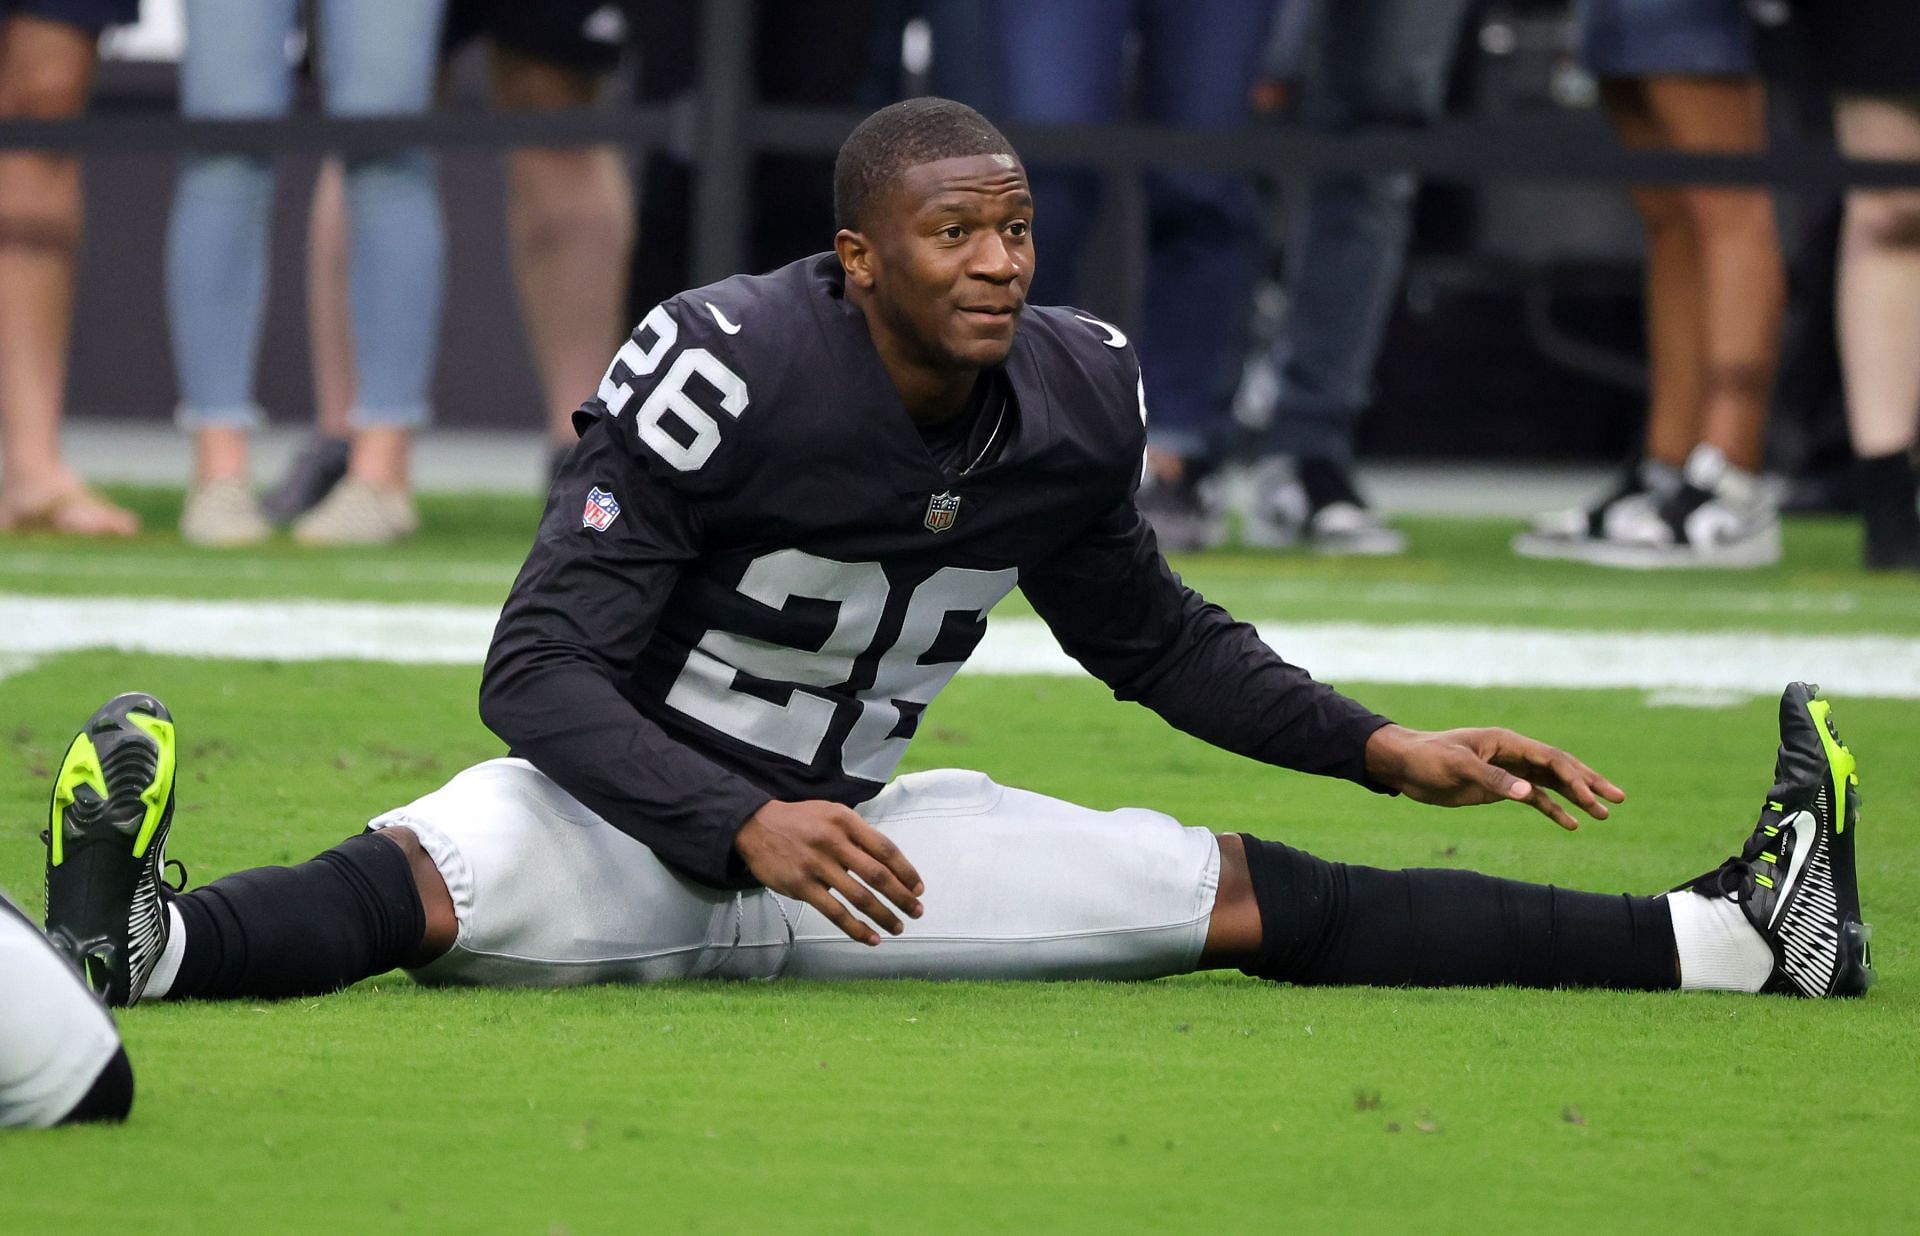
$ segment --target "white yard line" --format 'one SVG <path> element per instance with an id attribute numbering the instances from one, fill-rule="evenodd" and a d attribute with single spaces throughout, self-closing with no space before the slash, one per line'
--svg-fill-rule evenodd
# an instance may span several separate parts
<path id="1" fill-rule="evenodd" d="M 6 653 L 0 651 L 0 682 L 18 674 L 23 673 L 37 665 L 44 658 L 34 655 Z"/>
<path id="2" fill-rule="evenodd" d="M 1438 685 L 1641 689 L 1659 691 L 1770 694 L 1791 678 L 1815 680 L 1837 694 L 1920 699 L 1920 638 L 1875 635 L 1813 635 L 1754 632 L 1580 631 L 1475 625 L 1262 622 L 1262 634 L 1289 658 L 1331 681 Z M 484 653 L 497 613 L 485 606 L 321 601 L 225 601 L 0 594 L 0 658 L 99 648 L 158 654 L 288 661 L 338 659 L 421 664 L 477 664 Z M 966 673 L 1076 676 L 1081 672 L 1036 619 L 995 619 Z"/>
<path id="3" fill-rule="evenodd" d="M 61 578 L 177 580 L 188 575 L 195 579 L 254 582 L 280 582 L 297 587 L 309 584 L 316 572 L 315 559 L 283 556 L 251 557 L 235 554 L 201 555 L 189 563 L 135 549 L 121 553 L 95 552 L 80 556 L 28 551 L 0 552 L 0 573 Z M 510 585 L 519 566 L 509 562 L 388 561 L 370 562 L 347 560 L 326 563 L 322 569 L 338 581 L 392 585 L 439 584 Z"/>

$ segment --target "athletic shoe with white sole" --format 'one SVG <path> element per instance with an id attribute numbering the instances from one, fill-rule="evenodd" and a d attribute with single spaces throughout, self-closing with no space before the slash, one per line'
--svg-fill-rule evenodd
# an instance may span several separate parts
<path id="1" fill-rule="evenodd" d="M 1856 759 L 1840 740 L 1828 704 L 1811 684 L 1793 683 L 1786 688 L 1780 704 L 1780 739 L 1773 786 L 1753 832 L 1740 854 L 1680 888 L 1710 897 L 1724 897 L 1737 902 L 1773 952 L 1775 965 L 1762 991 L 1810 997 L 1849 997 L 1862 995 L 1874 980 L 1869 951 L 1870 927 L 1861 920 L 1855 865 L 1858 801 Z"/>
<path id="2" fill-rule="evenodd" d="M 1679 470 L 1657 461 L 1642 461 L 1623 474 L 1609 491 L 1587 507 L 1574 507 L 1547 512 L 1534 518 L 1528 530 L 1515 535 L 1510 546 L 1517 555 L 1537 559 L 1587 560 L 1595 546 L 1619 535 L 1623 524 L 1634 524 L 1652 515 L 1661 500 L 1681 485 Z"/>
<path id="3" fill-rule="evenodd" d="M 1300 546 L 1325 556 L 1387 556 L 1407 552 L 1406 534 L 1384 522 L 1360 494 L 1349 469 L 1330 461 L 1274 459 L 1256 468 L 1253 478 L 1253 498 L 1241 526 L 1241 543 L 1254 548 L 1288 548 Z"/>
<path id="4" fill-rule="evenodd" d="M 80 965 L 88 984 L 112 1006 L 126 1006 L 137 1002 L 168 939 L 168 917 L 162 896 L 164 852 L 173 814 L 176 753 L 174 726 L 168 710 L 153 696 L 136 692 L 118 695 L 97 710 L 71 744 L 55 778 L 47 833 L 46 901 L 48 936 Z"/>
<path id="5" fill-rule="evenodd" d="M 1733 467 L 1718 449 L 1702 443 L 1689 456 L 1684 471 L 1684 483 L 1656 505 L 1616 520 L 1614 529 L 1587 554 L 1587 560 L 1600 565 L 1638 569 L 1683 568 L 1753 568 L 1777 563 L 1781 555 L 1781 532 L 1775 499 L 1760 476 Z"/>

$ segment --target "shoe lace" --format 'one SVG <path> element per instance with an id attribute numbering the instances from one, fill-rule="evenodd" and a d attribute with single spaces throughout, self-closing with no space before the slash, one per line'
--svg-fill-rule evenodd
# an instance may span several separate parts
<path id="1" fill-rule="evenodd" d="M 1757 887 L 1751 860 L 1740 855 L 1727 860 L 1717 867 L 1683 886 L 1706 896 L 1723 897 L 1736 903 L 1744 903 L 1752 898 Z"/>
<path id="2" fill-rule="evenodd" d="M 1704 895 L 1724 897 L 1737 903 L 1742 903 L 1752 898 L 1758 889 L 1754 865 L 1767 851 L 1769 846 L 1776 845 L 1780 830 L 1778 826 L 1764 825 L 1749 836 L 1740 854 L 1728 859 L 1719 866 L 1683 886 Z"/>
<path id="3" fill-rule="evenodd" d="M 189 881 L 189 874 L 186 865 L 178 859 L 168 858 L 163 865 L 161 882 L 174 896 L 186 892 Z"/>

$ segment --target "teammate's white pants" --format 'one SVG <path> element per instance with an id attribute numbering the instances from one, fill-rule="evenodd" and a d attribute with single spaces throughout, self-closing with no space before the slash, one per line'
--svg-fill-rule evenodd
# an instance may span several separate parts
<path id="1" fill-rule="evenodd" d="M 62 1119 L 84 1098 L 119 1046 L 119 1037 L 110 1016 L 37 929 L 6 906 L 0 904 L 0 1126 L 50 1126 Z"/>
<path id="2" fill-rule="evenodd" d="M 422 982 L 542 985 L 703 977 L 1147 978 L 1190 971 L 1202 951 L 1219 878 L 1219 851 L 1212 834 L 1144 809 L 1099 812 L 995 783 L 983 774 L 948 770 L 901 776 L 859 811 L 898 845 L 925 880 L 924 916 L 874 948 L 852 941 L 808 905 L 765 891 L 723 892 L 683 879 L 521 759 L 497 759 L 465 770 L 440 789 L 371 822 L 373 830 L 404 825 L 415 832 L 448 886 L 459 923 L 452 951 L 413 973 Z"/>

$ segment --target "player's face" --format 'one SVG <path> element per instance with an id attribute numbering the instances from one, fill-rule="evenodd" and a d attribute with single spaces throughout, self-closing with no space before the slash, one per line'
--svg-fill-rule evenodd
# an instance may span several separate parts
<path id="1" fill-rule="evenodd" d="M 1001 364 L 1011 348 L 1033 271 L 1032 204 L 1023 168 L 1009 155 L 981 155 L 935 161 L 909 168 L 899 177 L 873 228 L 872 299 L 902 343 L 917 352 L 919 361 L 941 367 L 980 368 Z"/>

